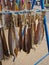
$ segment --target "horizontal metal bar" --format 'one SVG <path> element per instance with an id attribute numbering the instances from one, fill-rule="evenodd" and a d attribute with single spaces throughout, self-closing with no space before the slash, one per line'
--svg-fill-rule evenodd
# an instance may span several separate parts
<path id="1" fill-rule="evenodd" d="M 40 12 L 44 11 L 49 12 L 49 10 L 41 9 L 43 10 L 37 10 L 31 9 L 33 10 L 28 10 L 16 11 L 0 11 L 0 14 L 23 14 L 33 12 Z"/>
<path id="2" fill-rule="evenodd" d="M 49 51 L 48 53 L 38 60 L 34 65 L 37 65 L 38 64 L 43 60 L 49 55 Z"/>

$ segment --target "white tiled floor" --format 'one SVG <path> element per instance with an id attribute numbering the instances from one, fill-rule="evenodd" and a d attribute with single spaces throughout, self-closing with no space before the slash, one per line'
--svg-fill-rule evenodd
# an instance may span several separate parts
<path id="1" fill-rule="evenodd" d="M 47 56 L 42 62 L 37 65 L 49 65 L 49 56 Z"/>

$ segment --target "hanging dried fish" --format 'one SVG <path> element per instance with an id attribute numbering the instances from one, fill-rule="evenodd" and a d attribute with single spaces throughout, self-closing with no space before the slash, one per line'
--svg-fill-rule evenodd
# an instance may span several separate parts
<path id="1" fill-rule="evenodd" d="M 21 51 L 22 48 L 22 22 L 20 20 L 20 27 L 19 38 L 19 45 Z"/>
<path id="2" fill-rule="evenodd" d="M 28 49 L 29 51 L 32 47 L 31 36 L 31 27 L 29 27 L 28 30 Z"/>
<path id="3" fill-rule="evenodd" d="M 26 23 L 25 21 L 26 26 L 25 26 L 24 30 L 23 43 L 24 51 L 28 53 L 29 53 L 31 48 L 32 48 L 31 35 L 31 21 L 30 17 L 31 13 L 28 13 L 26 17 Z M 30 2 L 27 2 L 27 9 L 30 10 L 30 6 L 31 8 L 30 3 Z M 29 5 L 29 6 L 28 7 L 28 5 Z M 24 42 L 24 40 L 25 40 L 25 41 Z"/>
<path id="4" fill-rule="evenodd" d="M 10 20 L 8 21 L 10 21 L 10 25 L 8 29 L 8 41 L 10 52 L 11 55 L 14 55 L 14 50 L 17 49 L 18 50 L 17 46 L 18 47 L 16 36 L 16 30 L 15 29 L 13 19 L 11 14 Z"/>
<path id="5" fill-rule="evenodd" d="M 16 43 L 16 47 L 19 51 L 19 29 L 20 31 L 19 27 L 15 27 L 15 33 L 14 31 L 15 35 L 14 33 Z"/>
<path id="6" fill-rule="evenodd" d="M 22 29 L 22 49 L 25 53 L 26 51 L 25 40 L 25 33 L 26 27 L 25 25 Z"/>
<path id="7" fill-rule="evenodd" d="M 19 34 L 19 47 L 21 51 L 22 47 L 22 24 L 21 15 L 17 15 L 19 16 L 18 19 L 19 29 L 20 27 Z"/>
<path id="8" fill-rule="evenodd" d="M 18 40 L 19 41 L 17 38 L 16 34 L 15 30 L 16 31 L 14 28 L 10 28 L 9 31 L 10 34 L 9 34 L 8 38 L 9 42 L 10 54 L 13 55 L 15 54 L 13 53 L 17 54 L 18 52 L 19 44 Z"/>
<path id="9" fill-rule="evenodd" d="M 28 52 L 30 52 L 30 50 L 32 47 L 32 41 L 31 43 L 32 37 L 32 32 L 31 28 L 32 30 L 31 21 L 31 13 L 28 13 L 27 16 L 26 22 L 28 25 L 27 34 L 28 46 Z M 27 10 L 30 10 L 31 8 L 31 2 L 29 1 L 27 1 Z M 29 38 L 30 36 L 30 40 Z"/>
<path id="10" fill-rule="evenodd" d="M 5 30 L 1 29 L 1 35 L 3 48 L 4 55 L 9 56 L 7 45 L 5 36 L 4 31 Z M 0 14 L 0 26 L 2 27 L 3 24 L 2 19 L 2 14 Z"/>
<path id="11" fill-rule="evenodd" d="M 8 41 L 10 52 L 11 55 L 13 55 L 12 46 L 12 33 L 11 35 L 12 32 L 10 27 L 8 30 Z"/>
<path id="12" fill-rule="evenodd" d="M 0 30 L 0 62 L 2 60 L 4 55 L 3 50 L 2 38 L 1 35 L 1 28 Z"/>
<path id="13" fill-rule="evenodd" d="M 39 22 L 37 27 L 38 35 L 38 42 L 39 44 L 41 40 L 42 42 L 44 35 L 44 28 L 43 21 L 41 17 L 41 15 L 38 20 L 38 22 Z"/>
<path id="14" fill-rule="evenodd" d="M 8 41 L 10 52 L 11 55 L 13 55 L 13 50 L 12 46 L 13 42 L 11 41 L 13 41 L 12 37 L 12 33 L 11 26 L 8 30 Z"/>
<path id="15" fill-rule="evenodd" d="M 31 37 L 31 31 L 30 30 L 31 28 L 27 26 L 25 32 L 25 44 L 26 52 L 29 53 L 31 48 L 32 48 Z"/>
<path id="16" fill-rule="evenodd" d="M 32 31 L 31 36 L 32 34 L 31 38 L 33 39 L 31 39 L 32 43 L 33 46 L 34 42 L 34 38 L 35 28 L 35 19 L 34 15 L 31 15 L 31 33 Z"/>
<path id="17" fill-rule="evenodd" d="M 10 14 L 6 14 L 4 18 L 5 18 L 5 22 L 6 30 L 8 27 L 8 34 L 9 38 L 11 35 L 12 38 L 11 33 L 10 27 L 11 25 L 11 20 L 12 16 L 11 18 L 12 15 Z M 12 39 L 8 38 L 9 39 L 8 42 L 10 45 L 10 40 Z M 10 36 L 9 36 L 9 35 L 10 35 Z"/>
<path id="18" fill-rule="evenodd" d="M 10 7 L 12 8 L 10 8 L 13 12 L 15 9 L 15 0 L 10 0 Z"/>
<path id="19" fill-rule="evenodd" d="M 35 31 L 34 43 L 37 44 L 39 43 L 40 40 L 41 42 L 44 36 L 44 27 L 42 19 L 42 17 L 40 16 L 38 17 L 37 15 L 38 20 L 37 18 L 37 23 L 35 27 L 36 28 Z M 36 23 L 36 22 L 35 21 L 35 23 Z"/>
<path id="20" fill-rule="evenodd" d="M 2 29 L 4 30 L 4 34 L 5 36 L 8 49 L 9 55 L 10 55 L 9 47 L 8 42 L 8 29 L 4 29 L 6 28 Z"/>
<path id="21" fill-rule="evenodd" d="M 3 47 L 3 51 L 5 56 L 9 57 L 8 49 L 5 36 L 3 28 L 1 31 L 2 43 Z"/>

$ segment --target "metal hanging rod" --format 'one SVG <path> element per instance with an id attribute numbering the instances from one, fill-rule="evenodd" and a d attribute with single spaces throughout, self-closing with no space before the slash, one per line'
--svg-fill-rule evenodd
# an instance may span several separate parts
<path id="1" fill-rule="evenodd" d="M 0 14 L 23 14 L 33 12 L 43 12 L 41 11 L 49 12 L 49 10 L 41 9 L 43 10 L 38 10 L 30 9 L 32 10 L 28 10 L 16 11 L 0 11 Z"/>

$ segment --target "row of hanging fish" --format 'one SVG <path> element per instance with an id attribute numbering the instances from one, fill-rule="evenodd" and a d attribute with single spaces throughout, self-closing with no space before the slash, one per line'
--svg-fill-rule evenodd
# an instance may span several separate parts
<path id="1" fill-rule="evenodd" d="M 42 15 L 43 16 L 43 14 L 41 15 L 39 14 L 32 15 L 32 13 L 27 13 L 29 14 L 24 15 L 26 14 L 19 15 L 15 15 L 9 14 L 4 15 L 4 23 L 4 27 L 0 27 L 0 60 L 4 58 L 4 56 L 10 57 L 8 56 L 13 55 L 13 56 L 16 55 L 17 57 L 18 51 L 24 50 L 22 51 L 26 52 L 28 54 L 29 54 L 31 49 L 32 49 L 32 45 L 35 44 L 33 45 L 39 44 L 41 44 L 39 43 L 43 40 L 44 34 L 44 30 L 43 19 Z M 2 14 L 0 14 L 0 25 L 3 25 L 2 22 L 3 22 L 2 18 Z"/>
<path id="2" fill-rule="evenodd" d="M 0 11 L 4 10 L 2 11 L 9 11 L 7 10 L 12 11 L 17 11 L 26 9 L 26 7 L 30 6 L 28 5 L 29 1 L 31 6 L 31 1 L 29 0 L 25 1 L 27 0 L 0 0 Z"/>

